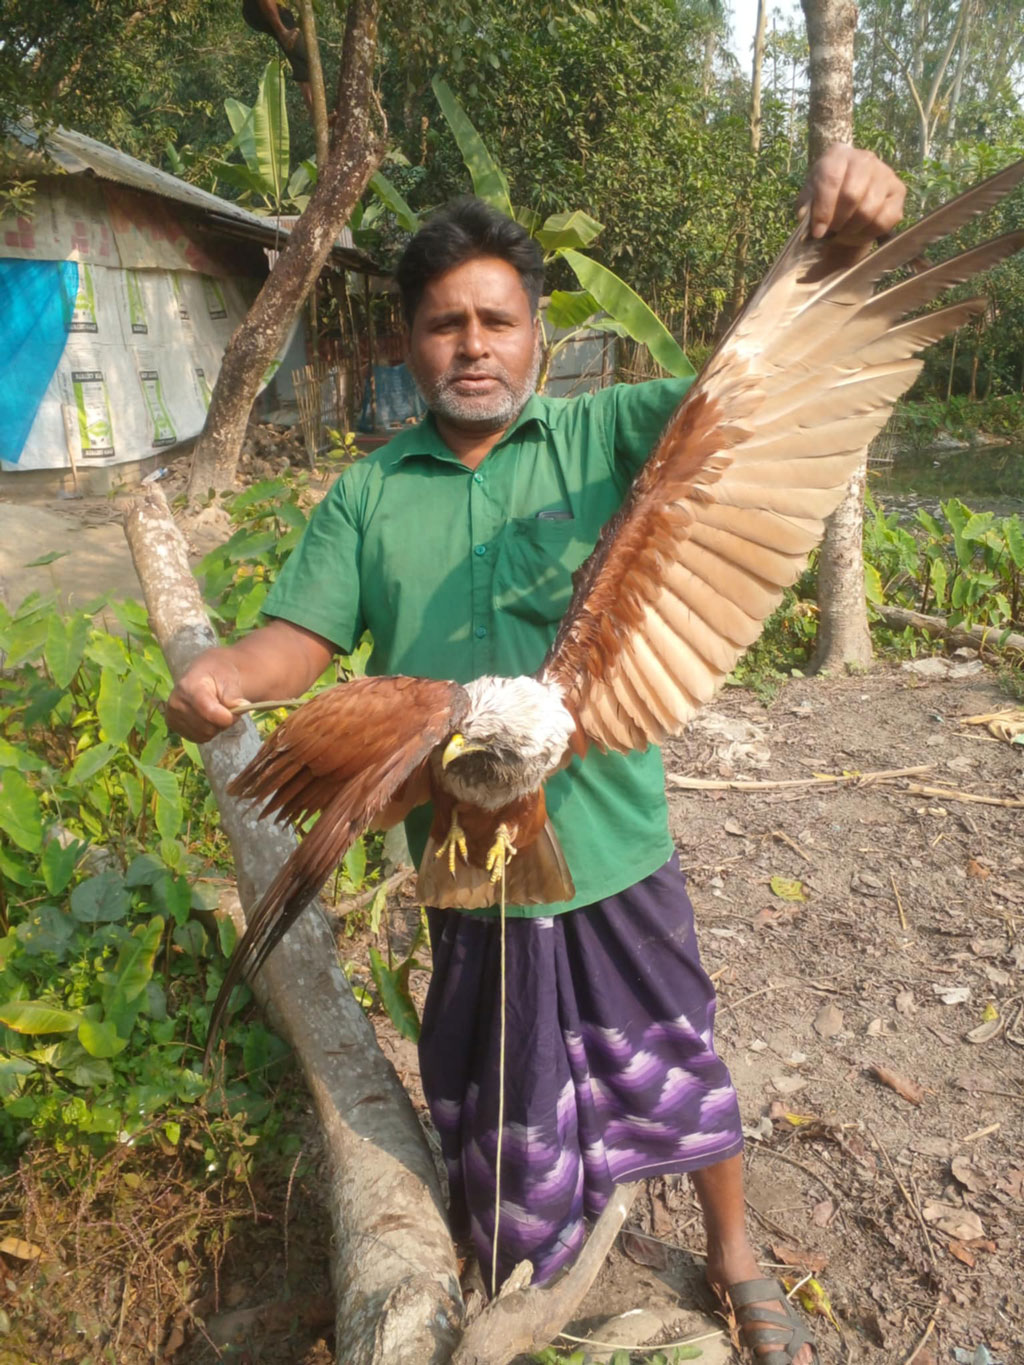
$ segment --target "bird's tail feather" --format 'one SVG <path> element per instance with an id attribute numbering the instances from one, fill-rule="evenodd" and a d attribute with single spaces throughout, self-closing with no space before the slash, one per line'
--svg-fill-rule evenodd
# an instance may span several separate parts
<path id="1" fill-rule="evenodd" d="M 544 827 L 534 840 L 511 858 L 506 867 L 506 902 L 512 905 L 528 905 L 566 902 L 574 896 L 575 889 L 561 845 L 549 821 L 545 821 Z M 459 858 L 456 862 L 454 876 L 449 870 L 447 858 L 437 856 L 439 843 L 432 836 L 428 841 L 420 866 L 417 884 L 417 895 L 422 904 L 438 908 L 467 910 L 482 909 L 498 904 L 501 892 L 500 882 L 492 882 L 490 873 Z"/>

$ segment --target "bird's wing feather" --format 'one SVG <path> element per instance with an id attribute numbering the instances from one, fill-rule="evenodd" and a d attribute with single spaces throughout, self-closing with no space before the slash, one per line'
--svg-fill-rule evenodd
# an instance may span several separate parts
<path id="1" fill-rule="evenodd" d="M 920 370 L 919 351 L 983 309 L 984 299 L 973 299 L 904 321 L 942 291 L 1024 247 L 1024 232 L 1010 233 L 874 293 L 879 277 L 916 257 L 923 247 L 955 230 L 1024 179 L 1024 160 L 956 199 L 870 254 L 796 232 L 689 392 L 575 581 L 575 593 L 540 676 L 561 686 L 589 741 L 626 752 L 677 732 L 711 698 L 802 570 L 872 439 Z"/>
<path id="2" fill-rule="evenodd" d="M 299 914 L 309 904 L 348 848 L 427 760 L 431 750 L 448 737 L 463 718 L 467 704 L 466 692 L 456 683 L 400 676 L 356 679 L 319 693 L 277 728 L 251 762 L 229 785 L 231 795 L 264 802 L 261 814 L 298 826 L 315 814 L 319 817 L 280 871 L 249 918 L 247 930 L 234 951 L 212 1015 L 207 1050 L 216 1038 L 232 988 L 244 976 L 253 976 Z"/>

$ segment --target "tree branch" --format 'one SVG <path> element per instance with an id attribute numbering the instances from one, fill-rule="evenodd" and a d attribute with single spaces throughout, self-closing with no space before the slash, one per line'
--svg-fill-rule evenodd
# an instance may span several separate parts
<path id="1" fill-rule="evenodd" d="M 329 1205 L 335 1235 L 329 1250 L 336 1298 L 337 1360 L 344 1365 L 440 1365 L 448 1360 L 459 1334 L 463 1309 L 454 1255 L 434 1165 L 415 1112 L 341 971 L 334 941 L 318 902 L 290 930 L 252 985 L 255 993 L 293 1048 L 316 1107 L 326 1149 Z M 201 650 L 217 643 L 188 563 L 185 542 L 173 521 L 162 491 L 154 487 L 135 500 L 125 514 L 125 529 L 154 630 L 174 677 L 178 677 Z M 257 818 L 252 805 L 227 796 L 227 783 L 259 750 L 259 738 L 251 721 L 245 718 L 199 749 L 234 853 L 241 904 L 250 911 L 296 843 L 290 830 Z"/>

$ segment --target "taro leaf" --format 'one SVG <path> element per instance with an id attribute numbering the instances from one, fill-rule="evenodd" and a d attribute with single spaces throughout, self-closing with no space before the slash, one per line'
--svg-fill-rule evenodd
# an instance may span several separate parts
<path id="1" fill-rule="evenodd" d="M 343 868 L 354 889 L 360 890 L 365 880 L 367 863 L 366 848 L 364 838 L 358 837 L 343 857 Z"/>
<path id="2" fill-rule="evenodd" d="M 140 854 L 133 859 L 124 877 L 124 886 L 131 888 L 142 886 L 152 886 L 166 875 L 166 869 L 160 861 L 150 854 Z"/>
<path id="3" fill-rule="evenodd" d="M 24 1077 L 33 1074 L 37 1069 L 36 1064 L 25 1058 L 10 1056 L 0 1056 L 0 1098 L 7 1097 L 16 1093 L 21 1087 Z"/>
<path id="4" fill-rule="evenodd" d="M 408 977 L 410 969 L 414 964 L 412 959 L 407 959 L 393 970 L 386 966 L 378 950 L 372 945 L 369 950 L 372 977 L 382 1004 L 392 1022 L 401 1035 L 415 1042 L 419 1039 L 420 1026 L 415 1006 L 410 997 L 408 987 Z"/>
<path id="5" fill-rule="evenodd" d="M 563 254 L 583 288 L 593 294 L 605 312 L 625 327 L 632 338 L 646 345 L 655 360 L 675 377 L 692 377 L 695 371 L 678 344 L 658 317 L 628 285 L 607 268 L 573 250 L 565 250 Z"/>
<path id="6" fill-rule="evenodd" d="M 69 1032 L 75 1029 L 83 1019 L 80 1013 L 64 1010 L 42 1001 L 10 1001 L 0 1006 L 0 1022 L 18 1033 L 29 1035 Z"/>
<path id="7" fill-rule="evenodd" d="M 552 214 L 535 233 L 536 239 L 545 251 L 558 251 L 568 248 L 586 248 L 603 230 L 604 225 L 580 210 Z"/>
<path id="8" fill-rule="evenodd" d="M 227 959 L 233 951 L 238 939 L 238 933 L 235 925 L 230 916 L 225 915 L 216 917 L 217 935 L 221 952 Z"/>
<path id="9" fill-rule="evenodd" d="M 38 796 L 17 770 L 7 769 L 0 780 L 0 826 L 13 843 L 27 852 L 36 854 L 42 847 L 41 809 Z"/>
<path id="10" fill-rule="evenodd" d="M 8 847 L 0 842 L 0 873 L 3 877 L 17 885 L 25 887 L 32 885 L 36 879 L 34 865 L 16 856 Z"/>
<path id="11" fill-rule="evenodd" d="M 46 566 L 66 556 L 70 551 L 50 551 L 27 563 L 23 566 L 29 568 Z"/>
<path id="12" fill-rule="evenodd" d="M 802 882 L 798 879 L 789 879 L 777 876 L 773 876 L 770 880 L 770 888 L 775 895 L 787 901 L 807 901 Z"/>
<path id="13" fill-rule="evenodd" d="M 255 624 L 269 591 L 269 584 L 262 580 L 256 580 L 242 600 L 236 612 L 235 625 L 238 630 L 247 630 Z"/>
<path id="14" fill-rule="evenodd" d="M 82 661 L 91 623 L 84 614 L 77 614 L 66 620 L 55 613 L 49 619 L 44 655 L 47 666 L 54 681 L 60 688 L 66 688 L 74 677 Z"/>
<path id="15" fill-rule="evenodd" d="M 171 916 L 177 925 L 184 924 L 188 919 L 192 904 L 192 894 L 188 881 L 183 875 L 164 870 L 163 876 L 154 884 L 154 898 L 157 904 Z"/>
<path id="16" fill-rule="evenodd" d="M 9 768 L 15 768 L 22 772 L 45 770 L 47 766 L 46 762 L 29 750 L 21 748 L 5 739 L 0 738 L 0 771 Z"/>
<path id="17" fill-rule="evenodd" d="M 101 743 L 80 751 L 67 776 L 70 783 L 77 785 L 86 783 L 100 771 L 113 758 L 117 751 L 116 745 L 109 743 Z"/>
<path id="18" fill-rule="evenodd" d="M 71 893 L 70 901 L 72 913 L 77 920 L 84 923 L 116 922 L 124 918 L 129 909 L 130 899 L 121 874 L 113 869 L 109 869 L 77 885 Z"/>
<path id="19" fill-rule="evenodd" d="M 56 838 L 50 838 L 43 847 L 40 863 L 44 881 L 48 892 L 57 897 L 69 884 L 77 861 L 87 846 L 85 842 L 75 839 L 65 846 Z"/>
<path id="20" fill-rule="evenodd" d="M 106 1059 L 118 1055 L 127 1045 L 127 1040 L 119 1036 L 112 1022 L 85 1019 L 78 1025 L 78 1039 L 88 1054 L 95 1058 Z"/>
<path id="21" fill-rule="evenodd" d="M 125 674 L 131 666 L 131 660 L 126 647 L 121 639 L 110 635 L 97 633 L 90 639 L 85 651 L 87 657 L 102 668 L 110 668 L 119 676 Z"/>
<path id="22" fill-rule="evenodd" d="M 179 778 L 173 772 L 151 765 L 146 765 L 136 762 L 136 767 L 140 774 L 152 784 L 157 794 L 156 807 L 156 823 L 158 831 L 164 840 L 174 839 L 180 830 L 182 822 L 182 804 Z"/>
<path id="23" fill-rule="evenodd" d="M 67 915 L 54 905 L 45 904 L 36 907 L 29 919 L 19 924 L 16 931 L 17 939 L 24 952 L 31 956 L 39 956 L 50 952 L 61 959 L 67 944 L 74 932 L 74 926 Z"/>
<path id="24" fill-rule="evenodd" d="M 143 703 L 143 692 L 141 683 L 134 673 L 129 673 L 120 678 L 109 668 L 102 668 L 97 705 L 97 712 L 103 738 L 116 746 L 124 743 L 134 727 Z"/>
<path id="25" fill-rule="evenodd" d="M 45 616 L 33 616 L 28 618 L 15 621 L 7 633 L 5 647 L 7 655 L 4 667 L 11 669 L 28 659 L 37 657 L 44 646 L 49 628 L 49 618 Z"/>
<path id="26" fill-rule="evenodd" d="M 865 587 L 865 594 L 868 601 L 877 606 L 884 605 L 885 598 L 883 585 L 881 576 L 877 567 L 865 561 L 864 565 Z"/>

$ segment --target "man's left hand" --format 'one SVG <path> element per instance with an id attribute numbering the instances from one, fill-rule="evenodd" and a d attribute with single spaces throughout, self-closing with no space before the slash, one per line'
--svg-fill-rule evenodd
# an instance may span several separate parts
<path id="1" fill-rule="evenodd" d="M 906 187 L 896 174 L 873 153 L 835 142 L 813 166 L 799 201 L 800 206 L 809 206 L 810 236 L 817 238 L 830 234 L 845 242 L 858 244 L 888 234 L 902 218 Z"/>

